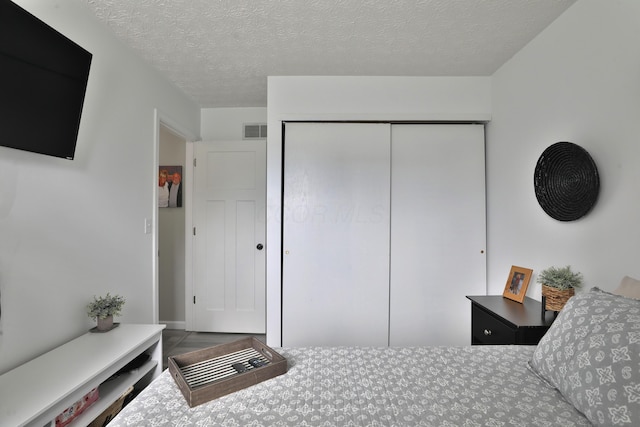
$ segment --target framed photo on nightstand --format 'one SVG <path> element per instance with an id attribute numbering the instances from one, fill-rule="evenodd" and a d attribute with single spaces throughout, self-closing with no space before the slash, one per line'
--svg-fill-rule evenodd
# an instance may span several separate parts
<path id="1" fill-rule="evenodd" d="M 512 266 L 505 287 L 503 294 L 503 297 L 522 303 L 525 297 L 526 293 L 533 270 L 526 268 L 516 266 Z"/>

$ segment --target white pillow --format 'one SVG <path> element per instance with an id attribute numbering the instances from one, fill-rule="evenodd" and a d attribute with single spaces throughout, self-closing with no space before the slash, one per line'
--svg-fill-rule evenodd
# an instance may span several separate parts
<path id="1" fill-rule="evenodd" d="M 623 296 L 631 298 L 640 299 L 640 280 L 635 279 L 628 276 L 625 276 L 621 281 L 620 285 L 612 293 Z"/>

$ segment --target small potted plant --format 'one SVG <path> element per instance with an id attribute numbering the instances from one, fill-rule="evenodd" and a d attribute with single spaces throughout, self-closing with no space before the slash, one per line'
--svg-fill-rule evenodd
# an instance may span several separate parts
<path id="1" fill-rule="evenodd" d="M 107 295 L 99 297 L 94 296 L 94 300 L 87 305 L 87 313 L 89 317 L 97 319 L 97 330 L 103 332 L 108 331 L 114 327 L 113 321 L 113 317 L 121 314 L 122 308 L 125 302 L 125 298 L 119 295 L 111 296 L 109 292 Z"/>
<path id="2" fill-rule="evenodd" d="M 560 267 L 553 266 L 542 271 L 535 280 L 542 285 L 542 295 L 545 299 L 545 309 L 552 311 L 560 311 L 566 303 L 575 293 L 575 289 L 581 287 L 583 283 L 583 278 L 581 273 L 572 271 L 570 266 Z"/>

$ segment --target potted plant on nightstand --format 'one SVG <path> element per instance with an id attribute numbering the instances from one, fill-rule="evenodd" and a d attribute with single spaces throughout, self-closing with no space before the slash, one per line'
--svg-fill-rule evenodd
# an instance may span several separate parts
<path id="1" fill-rule="evenodd" d="M 542 295 L 545 301 L 545 305 L 544 309 L 557 312 L 561 310 L 569 299 L 575 294 L 575 289 L 581 287 L 583 283 L 583 278 L 581 273 L 577 272 L 573 272 L 569 266 L 559 268 L 553 266 L 540 272 L 536 280 L 538 283 L 542 284 Z"/>
<path id="2" fill-rule="evenodd" d="M 111 296 L 109 292 L 107 295 L 99 297 L 94 296 L 94 300 L 87 305 L 87 313 L 89 317 L 97 319 L 97 328 L 94 329 L 99 332 L 105 332 L 114 328 L 117 324 L 114 325 L 113 321 L 113 317 L 121 314 L 122 308 L 125 302 L 125 298 L 119 295 Z"/>

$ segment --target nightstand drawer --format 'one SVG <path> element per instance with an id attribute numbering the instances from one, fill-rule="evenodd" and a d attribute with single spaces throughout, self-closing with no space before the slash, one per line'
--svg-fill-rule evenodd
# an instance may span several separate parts
<path id="1" fill-rule="evenodd" d="M 525 296 L 523 304 L 500 296 L 466 296 L 472 302 L 471 309 L 472 320 L 471 325 L 471 345 L 478 345 L 492 344 L 497 345 L 536 345 L 552 324 L 555 317 L 552 312 L 543 312 L 541 303 Z"/>
<path id="2" fill-rule="evenodd" d="M 472 341 L 477 344 L 492 344 L 496 345 L 509 344 L 516 344 L 516 329 L 502 322 L 495 317 L 474 305 L 472 308 Z"/>

